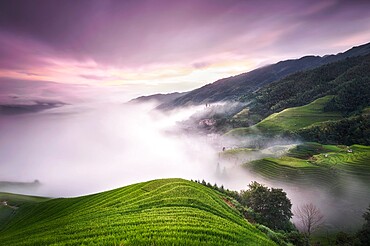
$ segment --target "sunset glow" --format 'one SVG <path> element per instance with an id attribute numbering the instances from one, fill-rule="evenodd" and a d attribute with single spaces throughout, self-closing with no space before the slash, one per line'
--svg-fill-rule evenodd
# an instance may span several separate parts
<path id="1" fill-rule="evenodd" d="M 286 1 L 280 2 L 262 1 L 257 4 L 253 1 L 181 1 L 152 0 L 148 1 L 68 1 L 67 3 L 58 1 L 39 1 L 16 4 L 17 1 L 1 2 L 0 33 L 0 77 L 26 81 L 51 81 L 66 84 L 82 84 L 99 87 L 122 86 L 127 93 L 127 97 L 160 92 L 187 91 L 225 77 L 236 75 L 280 60 L 296 58 L 306 54 L 321 55 L 336 53 L 367 41 L 370 37 L 370 17 L 368 13 L 369 3 L 365 1 L 316 1 Z M 324 24 L 319 20 L 325 17 Z"/>

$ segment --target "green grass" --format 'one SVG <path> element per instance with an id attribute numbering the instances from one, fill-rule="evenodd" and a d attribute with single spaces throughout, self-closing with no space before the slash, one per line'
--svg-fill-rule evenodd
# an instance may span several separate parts
<path id="1" fill-rule="evenodd" d="M 343 185 L 341 182 L 345 177 L 353 177 L 357 179 L 361 179 L 370 185 L 370 146 L 355 145 L 349 146 L 322 145 L 317 143 L 305 143 L 290 150 L 286 155 L 279 158 L 265 158 L 247 163 L 246 162 L 245 167 L 250 169 L 254 172 L 266 178 L 278 180 L 283 180 L 286 182 L 305 184 L 312 184 L 312 183 L 334 187 L 339 187 Z M 354 151 L 350 154 L 348 150 Z"/>
<path id="2" fill-rule="evenodd" d="M 8 206 L 0 205 L 0 229 L 6 225 L 12 218 L 16 213 L 18 208 L 32 204 L 48 200 L 49 198 L 30 196 L 16 194 L 4 193 L 0 193 L 0 202 L 6 201 Z"/>
<path id="3" fill-rule="evenodd" d="M 243 128 L 237 128 L 230 131 L 225 135 L 234 136 L 239 136 L 249 134 L 265 133 L 268 134 L 277 134 L 282 133 L 288 131 L 293 131 L 310 126 L 314 124 L 331 120 L 337 120 L 342 118 L 342 115 L 338 112 L 325 112 L 324 109 L 325 105 L 334 97 L 332 96 L 325 96 L 314 101 L 304 106 L 291 108 L 286 109 L 278 113 L 274 113 L 255 125 L 251 127 Z"/>
<path id="4" fill-rule="evenodd" d="M 49 199 L 49 198 L 33 196 L 22 195 L 18 194 L 6 193 L 1 193 L 0 191 L 0 201 L 8 201 L 9 204 L 15 206 L 20 206 L 27 203 L 32 203 L 44 201 Z"/>
<path id="5" fill-rule="evenodd" d="M 318 154 L 313 156 L 317 165 L 324 166 L 328 166 L 350 174 L 353 174 L 360 177 L 368 178 L 370 175 L 370 146 L 353 145 L 348 148 L 341 149 L 335 152 L 328 152 L 326 158 L 324 154 Z M 354 152 L 348 153 L 349 148 Z"/>
<path id="6" fill-rule="evenodd" d="M 230 156 L 242 154 L 248 154 L 254 151 L 256 151 L 255 149 L 249 148 L 236 148 L 232 149 L 229 149 L 222 152 L 220 152 L 222 156 Z"/>
<path id="7" fill-rule="evenodd" d="M 278 164 L 278 165 L 290 167 L 299 168 L 312 167 L 316 167 L 318 166 L 313 166 L 309 161 L 296 158 L 287 156 L 283 156 L 279 158 L 265 158 L 265 160 L 274 162 Z"/>
<path id="8" fill-rule="evenodd" d="M 180 179 L 163 179 L 136 184 L 110 191 L 82 197 L 53 199 L 44 201 L 27 203 L 19 207 L 9 223 L 0 232 L 0 242 L 4 245 L 142 245 L 276 245 L 267 236 L 244 219 L 235 208 L 231 207 L 225 203 L 220 194 L 211 189 L 196 183 Z"/>

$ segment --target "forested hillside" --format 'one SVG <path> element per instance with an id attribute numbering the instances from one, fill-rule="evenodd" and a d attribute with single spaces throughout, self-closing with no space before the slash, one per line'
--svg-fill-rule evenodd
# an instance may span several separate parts
<path id="1" fill-rule="evenodd" d="M 184 106 L 218 102 L 221 101 L 231 101 L 235 100 L 239 101 L 241 97 L 249 99 L 252 93 L 264 86 L 282 79 L 297 72 L 304 71 L 319 67 L 323 65 L 343 60 L 350 57 L 363 56 L 370 53 L 370 43 L 350 49 L 344 53 L 340 53 L 336 55 L 318 56 L 306 56 L 299 59 L 295 59 L 283 61 L 232 77 L 221 79 L 215 82 L 189 92 L 176 98 L 166 101 L 157 108 L 162 109 L 171 109 Z"/>
<path id="2" fill-rule="evenodd" d="M 282 80 L 272 83 L 256 92 L 251 96 L 247 96 L 244 100 L 255 100 L 250 107 L 250 114 L 258 115 L 262 119 L 273 113 L 278 112 L 287 108 L 305 105 L 318 98 L 328 95 L 334 95 L 334 97 L 327 107 L 327 111 L 339 111 L 346 114 L 350 114 L 366 107 L 370 101 L 370 55 L 348 58 L 342 61 L 322 66 L 312 70 L 297 73 L 289 76 Z"/>

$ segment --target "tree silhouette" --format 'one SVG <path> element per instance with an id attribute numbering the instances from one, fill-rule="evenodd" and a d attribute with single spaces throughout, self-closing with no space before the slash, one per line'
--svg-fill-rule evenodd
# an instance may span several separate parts
<path id="1" fill-rule="evenodd" d="M 304 204 L 300 206 L 296 207 L 298 208 L 294 210 L 294 213 L 299 220 L 301 225 L 300 228 L 307 236 L 307 238 L 310 238 L 311 234 L 323 223 L 323 219 L 324 217 L 319 210 L 314 204 L 310 203 L 308 204 Z"/>

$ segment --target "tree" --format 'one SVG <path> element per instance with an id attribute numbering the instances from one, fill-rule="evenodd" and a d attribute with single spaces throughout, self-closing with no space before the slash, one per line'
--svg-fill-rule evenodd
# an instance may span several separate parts
<path id="1" fill-rule="evenodd" d="M 301 225 L 300 227 L 303 232 L 307 234 L 307 238 L 310 238 L 312 232 L 316 230 L 323 222 L 323 220 L 324 216 L 322 215 L 320 211 L 314 204 L 310 203 L 308 204 L 304 204 L 301 206 L 297 207 L 297 208 L 294 212 L 294 213 L 297 217 L 299 220 Z"/>
<path id="2" fill-rule="evenodd" d="M 246 206 L 254 210 L 258 215 L 256 221 L 273 229 L 278 230 L 286 230 L 290 229 L 290 219 L 292 216 L 291 207 L 292 205 L 290 199 L 288 199 L 286 193 L 281 189 L 271 188 L 271 189 L 259 183 L 254 181 L 249 186 L 249 190 L 241 192 L 241 203 Z"/>

